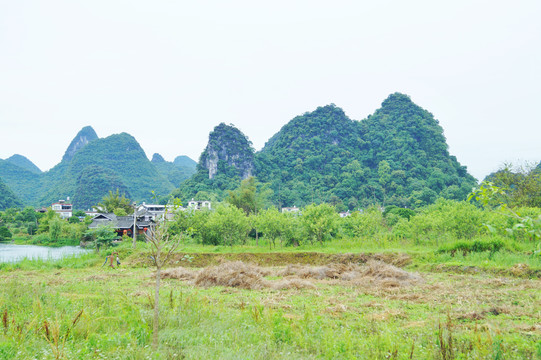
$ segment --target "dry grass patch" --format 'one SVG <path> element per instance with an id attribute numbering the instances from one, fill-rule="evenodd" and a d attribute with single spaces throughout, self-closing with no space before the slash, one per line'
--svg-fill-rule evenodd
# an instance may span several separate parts
<path id="1" fill-rule="evenodd" d="M 242 288 L 243 289 L 261 289 L 267 287 L 266 281 L 263 277 L 269 273 L 263 270 L 259 267 L 254 265 L 244 263 L 239 261 L 234 262 L 226 262 L 216 266 L 213 266 L 202 269 L 197 275 L 194 280 L 194 284 L 201 287 L 221 286 Z"/>
<path id="2" fill-rule="evenodd" d="M 197 277 L 198 271 L 184 268 L 185 267 L 176 267 L 178 268 L 163 269 L 160 274 L 162 279 L 167 279 L 188 280 L 193 280 Z"/>
<path id="3" fill-rule="evenodd" d="M 371 260 L 365 265 L 333 263 L 324 266 L 288 265 L 284 270 L 272 272 L 268 269 L 239 261 L 229 262 L 224 262 L 218 265 L 204 268 L 200 270 L 194 270 L 181 267 L 162 270 L 162 278 L 176 279 L 186 281 L 191 281 L 195 286 L 203 287 L 220 286 L 256 290 L 267 288 L 278 290 L 287 289 L 312 289 L 316 288 L 314 281 L 337 281 L 338 285 L 345 282 L 357 285 L 370 286 L 376 284 L 381 288 L 394 288 L 416 284 L 424 281 L 421 277 L 380 261 Z M 275 275 L 285 277 L 280 280 L 267 280 L 264 276 Z"/>
<path id="4" fill-rule="evenodd" d="M 344 281 L 351 282 L 357 285 L 367 286 L 375 283 L 384 288 L 389 288 L 407 286 L 422 283 L 423 279 L 417 274 L 410 273 L 395 266 L 376 260 L 369 260 L 365 265 L 334 263 L 325 266 L 315 267 L 300 265 L 290 265 L 277 275 L 291 277 L 296 277 L 305 279 L 309 278 L 318 280 L 333 279 L 338 279 Z"/>

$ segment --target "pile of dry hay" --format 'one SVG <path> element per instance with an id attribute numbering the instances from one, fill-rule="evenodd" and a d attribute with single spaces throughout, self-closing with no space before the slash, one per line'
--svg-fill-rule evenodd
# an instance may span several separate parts
<path id="1" fill-rule="evenodd" d="M 225 262 L 219 265 L 205 268 L 198 271 L 181 267 L 163 270 L 161 274 L 162 278 L 170 278 L 194 282 L 194 285 L 202 287 L 221 286 L 248 289 L 257 289 L 270 288 L 274 289 L 305 288 L 315 288 L 313 281 L 334 280 L 360 285 L 378 284 L 388 287 L 396 287 L 413 285 L 424 281 L 419 275 L 411 273 L 389 264 L 379 261 L 372 260 L 363 265 L 333 263 L 325 266 L 318 267 L 298 265 L 290 265 L 281 271 L 273 271 L 239 261 L 231 262 Z M 266 280 L 265 276 L 274 275 L 284 277 L 280 280 Z"/>

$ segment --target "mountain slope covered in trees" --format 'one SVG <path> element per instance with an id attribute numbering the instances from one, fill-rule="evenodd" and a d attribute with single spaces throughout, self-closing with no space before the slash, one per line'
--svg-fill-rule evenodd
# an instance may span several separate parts
<path id="1" fill-rule="evenodd" d="M 53 185 L 41 200 L 46 204 L 70 195 L 76 200 L 80 199 L 80 205 L 88 207 L 90 199 L 99 199 L 107 194 L 109 190 L 116 191 L 115 185 L 121 191 L 130 193 L 135 201 L 150 200 L 152 197 L 152 191 L 162 195 L 168 194 L 174 188 L 172 184 L 162 177 L 148 159 L 137 141 L 130 134 L 120 133 L 105 138 L 93 140 L 77 151 L 71 160 L 62 162 L 46 174 L 48 182 Z M 94 179 L 85 179 L 89 175 Z M 92 184 L 91 188 L 87 187 Z"/>
<path id="2" fill-rule="evenodd" d="M 90 142 L 94 140 L 99 139 L 94 129 L 90 126 L 85 126 L 87 127 L 82 128 L 74 138 L 68 147 L 61 161 L 70 161 L 78 151 L 84 147 Z"/>
<path id="3" fill-rule="evenodd" d="M 181 184 L 179 188 L 172 194 L 187 201 L 191 198 L 212 199 L 221 199 L 226 195 L 226 191 L 235 189 L 240 183 L 241 179 L 248 178 L 254 174 L 254 151 L 252 144 L 244 134 L 238 129 L 232 125 L 227 125 L 221 122 L 209 135 L 209 140 L 207 145 L 200 157 L 195 173 L 192 177 Z"/>
<path id="4" fill-rule="evenodd" d="M 8 208 L 18 208 L 22 207 L 22 203 L 8 186 L 0 179 L 0 210 L 4 210 Z"/>
<path id="5" fill-rule="evenodd" d="M 197 163 L 188 157 L 186 156 L 178 156 L 173 162 L 169 162 L 164 159 L 159 153 L 155 153 L 151 161 L 152 163 L 164 178 L 165 178 L 172 184 L 177 187 L 185 180 L 191 177 L 195 173 L 196 169 Z"/>
<path id="6" fill-rule="evenodd" d="M 60 163 L 48 171 L 43 173 L 23 156 L 15 155 L 6 160 L 0 160 L 0 177 L 20 201 L 20 205 L 47 206 L 61 199 L 71 198 L 76 209 L 86 209 L 95 205 L 110 191 L 114 192 L 118 189 L 120 193 L 137 201 L 152 201 L 152 190 L 161 195 L 167 195 L 183 180 L 187 178 L 195 172 L 196 162 L 184 156 L 177 157 L 174 162 L 167 163 L 168 171 L 161 171 L 149 161 L 139 143 L 130 135 L 125 133 L 113 135 L 100 140 L 92 128 L 88 126 L 80 131 L 70 143 Z"/>
<path id="7" fill-rule="evenodd" d="M 22 155 L 16 154 L 15 154 L 10 157 L 6 159 L 6 161 L 11 163 L 31 172 L 38 174 L 42 173 L 42 171 L 32 162 L 29 159 Z"/>
<path id="8" fill-rule="evenodd" d="M 23 204 L 35 204 L 38 202 L 42 188 L 41 183 L 41 174 L 35 173 L 6 160 L 0 160 L 0 178 L 9 188 Z"/>
<path id="9" fill-rule="evenodd" d="M 301 206 L 314 202 L 328 202 L 343 210 L 366 206 L 374 203 L 412 207 L 422 206 L 434 202 L 437 197 L 463 199 L 477 182 L 448 150 L 442 128 L 432 114 L 413 103 L 407 95 L 396 93 L 390 95 L 375 113 L 363 121 L 355 121 L 348 118 L 342 110 L 334 105 L 328 105 L 294 118 L 267 142 L 262 150 L 253 157 L 254 169 L 251 173 L 257 176 L 261 182 L 269 183 L 274 193 L 272 199 L 277 206 Z M 252 163 L 252 154 L 238 154 L 234 163 L 230 163 L 236 172 L 215 165 L 214 172 L 209 171 L 208 149 L 229 147 L 227 140 L 211 136 L 206 150 L 202 154 L 196 175 L 181 185 L 176 195 L 192 196 L 200 191 L 216 193 L 219 199 L 231 185 L 240 181 L 241 173 L 238 163 Z M 204 177 L 206 173 L 218 180 L 210 182 Z"/>

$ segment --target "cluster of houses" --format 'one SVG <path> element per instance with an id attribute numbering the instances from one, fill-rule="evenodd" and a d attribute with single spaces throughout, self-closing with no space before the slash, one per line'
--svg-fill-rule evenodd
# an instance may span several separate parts
<path id="1" fill-rule="evenodd" d="M 186 208 L 182 207 L 175 209 L 169 206 L 143 203 L 137 207 L 134 214 L 125 216 L 118 216 L 113 213 L 101 213 L 96 209 L 85 211 L 86 215 L 93 217 L 92 222 L 88 227 L 91 229 L 106 225 L 113 227 L 119 236 L 125 235 L 132 236 L 134 231 L 138 234 L 144 234 L 152 224 L 160 220 L 165 219 L 171 220 L 174 215 L 172 210 L 189 211 L 196 211 L 206 209 L 211 210 L 211 201 L 200 201 L 192 199 L 188 204 Z M 63 219 L 67 219 L 73 216 L 73 206 L 70 202 L 70 198 L 68 196 L 65 200 L 61 200 L 51 205 L 51 209 L 57 213 Z M 38 209 L 39 212 L 46 212 L 48 209 Z"/>
<path id="2" fill-rule="evenodd" d="M 89 227 L 91 229 L 106 225 L 113 227 L 119 236 L 125 235 L 132 236 L 134 231 L 138 234 L 144 234 L 152 224 L 163 219 L 171 220 L 174 215 L 171 207 L 165 205 L 147 204 L 143 203 L 137 207 L 133 215 L 122 216 L 118 216 L 113 213 L 99 213 L 96 209 L 85 211 L 85 214 L 94 218 Z M 70 198 L 68 196 L 66 200 L 61 200 L 51 205 L 51 209 L 60 215 L 63 220 L 73 216 L 73 205 L 69 202 Z M 211 202 L 206 200 L 197 200 L 191 199 L 186 208 L 182 207 L 176 210 L 187 211 L 196 211 L 206 209 L 211 210 Z M 300 213 L 300 208 L 295 206 L 291 207 L 282 207 L 281 213 Z M 349 212 L 340 213 L 341 217 L 350 216 Z M 36 211 L 46 211 L 46 209 L 40 209 Z"/>

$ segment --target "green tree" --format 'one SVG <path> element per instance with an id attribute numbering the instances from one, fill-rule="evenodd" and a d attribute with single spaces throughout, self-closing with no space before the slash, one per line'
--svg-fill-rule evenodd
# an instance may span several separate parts
<path id="1" fill-rule="evenodd" d="M 68 221 L 71 224 L 76 224 L 80 223 L 80 221 L 78 217 L 77 216 L 73 216 L 69 218 Z"/>
<path id="2" fill-rule="evenodd" d="M 10 231 L 6 226 L 0 226 L 0 242 L 6 241 L 10 241 L 12 237 L 12 233 Z"/>
<path id="3" fill-rule="evenodd" d="M 60 219 L 56 218 L 49 220 L 49 236 L 51 240 L 55 241 L 59 239 L 61 234 L 64 221 Z"/>
<path id="4" fill-rule="evenodd" d="M 504 203 L 511 207 L 525 206 L 530 207 L 541 207 L 541 169 L 537 168 L 532 165 L 513 166 L 512 164 L 506 164 L 503 168 L 487 177 L 487 180 L 491 182 L 506 194 L 502 199 Z"/>
<path id="5" fill-rule="evenodd" d="M 276 246 L 275 241 L 279 238 L 282 245 L 284 236 L 286 229 L 286 220 L 285 215 L 279 212 L 277 208 L 272 207 L 262 211 L 257 215 L 256 222 L 257 226 L 264 235 L 265 238 L 268 239 L 270 248 L 272 245 Z"/>
<path id="6" fill-rule="evenodd" d="M 219 234 L 222 239 L 224 245 L 232 246 L 236 243 L 240 242 L 245 243 L 249 232 L 251 228 L 249 221 L 243 210 L 240 209 L 234 206 L 220 205 L 208 218 L 207 226 L 215 233 Z"/>
<path id="7" fill-rule="evenodd" d="M 260 210 L 261 209 L 268 204 L 269 199 L 273 191 L 266 185 L 259 183 L 255 177 L 249 177 L 241 182 L 240 186 L 236 189 L 228 192 L 228 196 L 226 201 L 240 209 L 242 209 L 248 216 L 253 215 L 257 215 Z M 256 240 L 256 245 L 258 245 L 258 231 L 257 226 L 255 226 Z M 256 221 L 253 225 L 257 225 Z"/>
<path id="8" fill-rule="evenodd" d="M 259 183 L 255 177 L 249 177 L 241 182 L 240 186 L 236 189 L 228 192 L 228 196 L 226 201 L 240 209 L 241 209 L 248 215 L 255 214 L 266 205 L 268 204 L 268 200 L 273 191 L 265 185 Z"/>
<path id="9" fill-rule="evenodd" d="M 314 240 L 321 243 L 331 237 L 331 235 L 337 231 L 338 221 L 339 217 L 334 208 L 327 204 L 316 205 L 312 204 L 304 208 L 302 212 L 301 222 L 308 238 L 312 241 Z"/>
<path id="10" fill-rule="evenodd" d="M 85 232 L 84 237 L 86 240 L 93 241 L 95 250 L 99 253 L 100 249 L 110 247 L 112 243 L 112 241 L 118 238 L 118 236 L 112 227 L 108 226 L 100 226 L 94 229 L 90 229 Z"/>
<path id="11" fill-rule="evenodd" d="M 109 194 L 105 196 L 102 200 L 98 205 L 99 211 L 105 213 L 109 213 L 117 211 L 123 211 L 127 214 L 132 214 L 134 210 L 130 200 L 123 195 L 121 197 L 117 188 L 116 192 L 109 191 Z"/>

